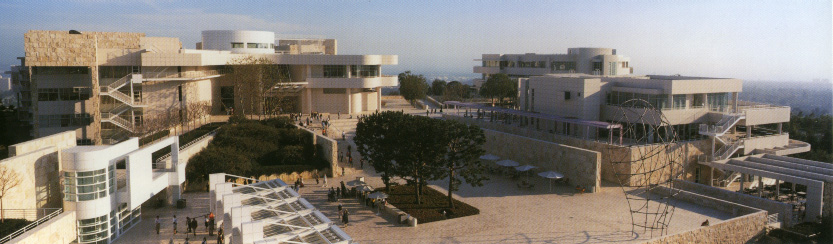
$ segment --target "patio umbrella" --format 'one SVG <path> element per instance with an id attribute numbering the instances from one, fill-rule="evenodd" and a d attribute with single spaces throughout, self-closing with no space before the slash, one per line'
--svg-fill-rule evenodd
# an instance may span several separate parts
<path id="1" fill-rule="evenodd" d="M 362 185 L 357 188 L 358 191 L 365 192 L 369 192 L 374 190 L 374 188 L 368 185 Z"/>
<path id="2" fill-rule="evenodd" d="M 552 180 L 555 179 L 559 179 L 564 177 L 564 175 L 560 173 L 552 171 L 545 171 L 547 172 L 542 172 L 538 174 L 539 176 L 550 179 L 550 192 L 552 189 Z"/>
<path id="3" fill-rule="evenodd" d="M 524 172 L 522 171 L 527 171 L 538 167 L 530 165 L 529 165 L 525 165 L 516 167 L 514 168 L 518 171 Z"/>
<path id="4" fill-rule="evenodd" d="M 366 184 L 365 182 L 357 180 L 353 180 L 345 183 L 347 186 L 352 187 L 356 187 L 361 186 Z"/>
<path id="5" fill-rule="evenodd" d="M 500 159 L 501 158 L 497 156 L 492 154 L 488 154 L 480 156 L 480 159 L 484 160 L 495 161 Z"/>
<path id="6" fill-rule="evenodd" d="M 502 160 L 495 163 L 501 166 L 510 167 L 514 167 L 519 165 L 519 163 L 515 161 L 507 159 L 506 160 Z"/>
<path id="7" fill-rule="evenodd" d="M 368 195 L 368 198 L 379 199 L 384 199 L 388 198 L 388 195 L 383 192 L 375 192 Z"/>

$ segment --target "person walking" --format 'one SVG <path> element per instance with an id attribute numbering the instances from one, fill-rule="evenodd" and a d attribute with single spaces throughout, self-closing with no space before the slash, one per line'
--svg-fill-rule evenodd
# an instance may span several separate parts
<path id="1" fill-rule="evenodd" d="M 191 221 L 191 229 L 193 233 L 194 237 L 196 237 L 196 230 L 198 226 L 198 222 L 197 222 L 196 218 L 192 218 Z"/>
<path id="2" fill-rule="evenodd" d="M 205 215 L 204 220 L 205 223 L 204 224 L 206 231 L 209 231 L 209 215 Z"/>
<path id="3" fill-rule="evenodd" d="M 315 172 L 314 177 L 314 178 L 317 186 L 320 182 L 319 181 L 319 176 L 317 172 L 316 174 Z"/>
<path id="4" fill-rule="evenodd" d="M 322 187 L 326 188 L 327 186 L 328 188 L 328 183 L 327 176 L 325 173 Z"/>
<path id="5" fill-rule="evenodd" d="M 157 235 L 161 234 L 160 233 L 161 221 L 158 215 L 157 214 L 155 221 L 155 227 Z"/>
<path id="6" fill-rule="evenodd" d="M 360 158 L 360 169 L 363 169 L 364 162 L 364 158 L 362 158 L 364 157 Z"/>
<path id="7" fill-rule="evenodd" d="M 186 229 L 186 237 L 191 231 L 191 221 L 190 217 L 186 217 L 186 223 L 185 221 Z"/>
<path id="8" fill-rule="evenodd" d="M 215 216 L 212 211 L 211 213 L 210 211 L 209 218 L 209 236 L 213 236 L 213 232 L 215 227 Z"/>
<path id="9" fill-rule="evenodd" d="M 176 215 L 173 215 L 172 223 L 173 225 L 173 233 L 176 234 L 177 234 L 177 219 Z"/>
<path id="10" fill-rule="evenodd" d="M 204 237 L 202 242 L 200 243 L 203 244 L 207 244 L 207 239 L 208 238 Z"/>
<path id="11" fill-rule="evenodd" d="M 342 218 L 342 222 L 343 222 L 345 229 L 349 223 L 349 212 L 346 208 L 343 212 Z"/>
<path id="12" fill-rule="evenodd" d="M 217 236 L 217 243 L 219 244 L 223 244 L 224 242 L 224 238 L 223 227 L 221 227 L 218 229 Z"/>

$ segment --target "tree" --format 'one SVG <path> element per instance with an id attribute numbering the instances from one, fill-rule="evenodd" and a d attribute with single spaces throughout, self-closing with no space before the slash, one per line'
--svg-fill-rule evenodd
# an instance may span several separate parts
<path id="1" fill-rule="evenodd" d="M 490 76 L 481 89 L 480 94 L 483 96 L 491 98 L 499 97 L 499 102 L 502 103 L 505 97 L 514 98 L 517 94 L 518 89 L 516 84 L 505 74 L 500 73 Z"/>
<path id="2" fill-rule="evenodd" d="M 260 115 L 273 112 L 281 105 L 278 101 L 282 101 L 283 94 L 272 89 L 280 83 L 289 81 L 289 70 L 287 66 L 277 65 L 271 60 L 263 57 L 257 58 L 250 56 L 240 57 L 229 62 L 231 69 L 230 77 L 234 83 L 235 96 L 239 99 L 239 106 L 242 110 L 240 112 L 245 115 L 255 114 Z M 267 99 L 267 97 L 272 97 L 277 99 Z"/>
<path id="3" fill-rule="evenodd" d="M 432 82 L 431 87 L 431 94 L 434 95 L 439 96 L 443 95 L 446 88 L 446 81 L 438 79 L 436 79 Z"/>
<path id="4" fill-rule="evenodd" d="M 253 167 L 253 163 L 245 154 L 241 153 L 233 148 L 229 147 L 213 146 L 211 145 L 188 160 L 186 171 L 188 179 L 200 179 L 207 180 L 209 174 L 216 173 L 225 173 L 239 175 L 245 175 L 250 172 Z"/>
<path id="5" fill-rule="evenodd" d="M 420 116 L 406 115 L 402 123 L 397 129 L 395 134 L 399 150 L 394 156 L 397 165 L 395 169 L 397 175 L 405 179 L 416 187 L 416 204 L 421 204 L 421 199 L 422 191 L 428 180 L 432 180 L 439 179 L 442 172 L 440 167 L 438 167 L 443 158 L 445 145 L 442 143 L 444 136 L 443 125 L 440 120 L 436 120 L 429 117 Z"/>
<path id="6" fill-rule="evenodd" d="M 444 178 L 448 178 L 449 182 L 448 191 L 448 200 L 449 208 L 454 208 L 452 193 L 460 188 L 459 186 L 463 180 L 471 186 L 483 186 L 483 181 L 489 179 L 483 175 L 487 167 L 480 162 L 479 156 L 483 154 L 482 146 L 485 141 L 485 137 L 482 130 L 477 125 L 467 125 L 454 121 L 438 121 L 443 124 L 445 137 L 443 143 L 446 147 L 444 158 L 440 166 L 444 171 Z"/>
<path id="7" fill-rule="evenodd" d="M 0 222 L 4 222 L 5 218 L 3 214 L 3 205 L 2 201 L 3 199 L 11 189 L 17 186 L 22 182 L 19 176 L 16 172 L 9 168 L 4 165 L 0 165 Z"/>
<path id="8" fill-rule="evenodd" d="M 398 152 L 401 147 L 397 146 L 397 138 L 395 134 L 405 118 L 405 114 L 397 111 L 384 111 L 386 112 L 377 113 L 362 119 L 357 125 L 355 141 L 358 152 L 366 158 L 369 164 L 373 166 L 376 171 L 382 174 L 382 179 L 387 189 L 390 189 L 390 180 L 395 171 L 394 157 Z"/>
<path id="9" fill-rule="evenodd" d="M 469 86 L 463 84 L 458 81 L 450 81 L 446 86 L 446 90 L 443 97 L 445 101 L 459 101 L 465 98 L 469 98 Z"/>
<path id="10" fill-rule="evenodd" d="M 428 85 L 426 79 L 423 75 L 416 75 L 411 73 L 411 71 L 407 71 L 398 75 L 400 85 L 400 93 L 403 97 L 405 99 L 413 103 L 415 100 L 424 98 L 428 89 Z"/>

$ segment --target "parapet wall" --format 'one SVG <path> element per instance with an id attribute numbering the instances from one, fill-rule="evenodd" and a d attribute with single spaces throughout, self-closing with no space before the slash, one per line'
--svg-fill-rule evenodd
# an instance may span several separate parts
<path id="1" fill-rule="evenodd" d="M 749 195 L 731 191 L 687 181 L 675 180 L 674 185 L 675 188 L 699 194 L 734 203 L 764 210 L 768 212 L 768 214 L 779 213 L 779 219 L 785 227 L 792 225 L 792 206 L 789 204 Z"/>
<path id="2" fill-rule="evenodd" d="M 653 189 L 652 193 L 663 195 L 667 195 L 674 193 L 674 199 L 688 202 L 722 211 L 728 211 L 737 217 L 710 225 L 679 233 L 664 236 L 650 240 L 645 243 L 652 244 L 693 243 L 703 244 L 722 243 L 745 243 L 756 236 L 765 232 L 767 221 L 767 212 L 762 210 L 690 192 L 662 187 Z"/>
<path id="3" fill-rule="evenodd" d="M 559 172 L 569 178 L 572 185 L 579 185 L 585 187 L 591 192 L 596 191 L 600 186 L 601 178 L 600 174 L 601 168 L 601 154 L 598 152 L 541 140 L 501 132 L 487 129 L 483 129 L 486 138 L 486 142 L 483 147 L 487 152 L 500 156 L 500 157 L 514 160 L 522 164 L 529 164 L 539 167 L 543 170 L 551 170 Z M 505 145 L 524 145 L 519 147 L 508 147 Z"/>

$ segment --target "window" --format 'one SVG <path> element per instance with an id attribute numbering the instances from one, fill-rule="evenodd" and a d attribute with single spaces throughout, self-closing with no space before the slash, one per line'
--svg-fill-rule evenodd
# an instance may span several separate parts
<path id="1" fill-rule="evenodd" d="M 101 169 L 93 171 L 74 172 L 64 171 L 64 201 L 84 201 L 93 200 L 107 196 L 107 169 Z"/>
<path id="2" fill-rule="evenodd" d="M 323 75 L 324 77 L 333 78 L 341 78 L 346 77 L 345 70 L 346 70 L 346 66 L 342 65 L 324 65 L 323 68 Z"/>
<path id="3" fill-rule="evenodd" d="M 351 72 L 353 76 L 358 77 L 377 77 L 379 76 L 379 72 L 380 66 L 378 65 L 352 65 L 351 68 Z"/>
<path id="4" fill-rule="evenodd" d="M 182 85 L 178 86 L 177 90 L 178 92 L 178 101 L 181 102 L 182 100 L 182 86 L 180 86 Z"/>
<path id="5" fill-rule="evenodd" d="M 571 95 L 569 91 L 565 91 L 564 94 L 564 99 L 566 100 L 570 100 L 571 98 L 571 96 L 569 95 Z"/>
<path id="6" fill-rule="evenodd" d="M 693 94 L 693 100 L 691 106 L 693 108 L 701 108 L 705 106 L 705 94 Z"/>
<path id="7" fill-rule="evenodd" d="M 326 94 L 344 94 L 346 93 L 346 89 L 342 88 L 323 88 L 323 93 Z"/>
<path id="8" fill-rule="evenodd" d="M 56 75 L 77 74 L 89 74 L 89 67 L 33 67 L 33 75 Z"/>
<path id="9" fill-rule="evenodd" d="M 244 48 L 244 43 L 236 43 L 232 42 L 232 44 L 231 42 L 232 48 Z"/>
<path id="10" fill-rule="evenodd" d="M 620 67 L 624 68 L 628 68 L 628 62 L 622 62 L 622 66 Z"/>
<path id="11" fill-rule="evenodd" d="M 500 63 L 499 61 L 482 61 L 483 65 L 483 67 L 499 67 Z"/>
<path id="12" fill-rule="evenodd" d="M 75 88 L 44 88 L 38 89 L 38 101 L 73 101 L 86 100 L 90 98 L 91 89 L 84 87 L 77 87 Z"/>
<path id="13" fill-rule="evenodd" d="M 85 126 L 91 124 L 91 118 L 89 114 L 52 114 L 50 115 L 39 115 L 38 118 L 39 126 L 44 128 L 53 127 L 66 127 Z"/>
<path id="14" fill-rule="evenodd" d="M 576 69 L 575 64 L 576 66 L 575 62 L 553 62 L 551 66 L 551 70 L 556 71 L 563 71 L 574 70 Z"/>
<path id="15" fill-rule="evenodd" d="M 617 75 L 617 71 L 616 73 L 617 68 L 615 67 L 617 67 L 616 62 L 610 62 L 609 65 L 609 75 Z"/>
<path id="16" fill-rule="evenodd" d="M 247 43 L 247 48 L 258 48 L 258 44 L 256 43 Z"/>
<path id="17" fill-rule="evenodd" d="M 672 107 L 675 109 L 685 109 L 686 105 L 686 95 L 684 94 L 680 94 L 678 95 L 673 95 L 673 98 L 672 96 L 674 106 Z"/>

